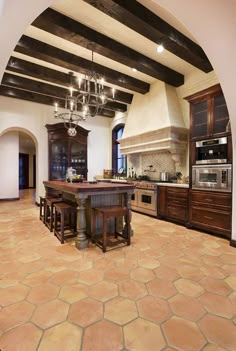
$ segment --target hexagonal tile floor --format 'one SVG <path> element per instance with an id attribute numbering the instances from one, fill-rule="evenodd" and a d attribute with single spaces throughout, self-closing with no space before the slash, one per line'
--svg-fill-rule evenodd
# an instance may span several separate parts
<path id="1" fill-rule="evenodd" d="M 104 253 L 92 243 L 89 248 L 81 251 L 76 250 L 73 239 L 63 245 L 53 236 L 39 219 L 39 209 L 34 203 L 32 190 L 20 191 L 21 201 L 0 202 L 0 225 L 0 350 L 17 351 L 170 351 L 236 351 L 236 249 L 229 246 L 229 241 L 197 231 L 136 213 L 132 217 L 134 232 L 131 246 Z"/>

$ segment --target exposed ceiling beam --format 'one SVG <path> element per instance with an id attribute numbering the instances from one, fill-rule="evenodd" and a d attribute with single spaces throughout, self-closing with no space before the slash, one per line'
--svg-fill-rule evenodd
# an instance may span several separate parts
<path id="1" fill-rule="evenodd" d="M 2 84 L 6 86 L 20 89 L 29 91 L 35 93 L 46 95 L 54 98 L 54 103 L 65 99 L 65 96 L 70 92 L 66 89 L 41 82 L 22 77 L 13 74 L 5 73 L 3 77 Z M 108 101 L 104 107 L 104 109 L 109 110 L 123 112 L 127 112 L 127 105 L 114 101 Z M 63 103 L 63 108 L 65 105 L 65 100 Z"/>
<path id="2" fill-rule="evenodd" d="M 65 68 L 71 71 L 78 72 L 84 74 L 91 70 L 91 61 L 85 59 L 70 53 L 27 36 L 23 35 L 16 46 L 15 51 L 21 53 Z M 94 70 L 98 73 L 103 76 L 105 81 L 112 84 L 143 94 L 147 93 L 149 91 L 150 85 L 147 83 L 129 76 L 96 63 L 94 63 Z"/>
<path id="3" fill-rule="evenodd" d="M 0 89 L 0 95 L 4 96 L 33 102 L 53 106 L 54 101 L 55 103 L 55 98 L 47 95 L 44 95 L 28 91 L 6 86 L 1 84 Z M 101 116 L 106 117 L 112 118 L 115 116 L 115 112 L 110 110 L 103 109 L 101 113 L 100 114 Z M 64 100 L 60 100 L 62 101 L 58 101 L 58 103 L 59 107 L 63 108 L 65 104 Z"/>
<path id="4" fill-rule="evenodd" d="M 37 18 L 32 24 L 34 26 L 78 45 L 94 51 L 99 54 L 107 57 L 117 62 L 119 62 L 131 68 L 135 68 L 139 71 L 162 81 L 173 86 L 177 87 L 184 84 L 184 76 L 181 74 L 169 68 L 118 42 L 84 25 L 50 8 L 49 8 L 40 15 Z"/>
<path id="5" fill-rule="evenodd" d="M 22 74 L 31 77 L 38 79 L 45 80 L 52 83 L 64 86 L 70 87 L 71 84 L 70 77 L 68 74 L 58 71 L 36 64 L 17 58 L 11 57 L 7 65 L 6 69 L 13 72 Z M 115 100 L 127 104 L 131 104 L 133 96 L 132 94 L 125 92 L 116 89 L 115 94 Z M 104 86 L 104 92 L 108 98 L 112 99 L 112 92 L 110 87 Z"/>
<path id="6" fill-rule="evenodd" d="M 127 26 L 157 44 L 163 44 L 166 49 L 194 66 L 207 73 L 213 70 L 212 66 L 202 48 L 194 42 L 177 30 L 149 10 L 141 4 L 135 0 L 83 0 L 87 3 Z"/>

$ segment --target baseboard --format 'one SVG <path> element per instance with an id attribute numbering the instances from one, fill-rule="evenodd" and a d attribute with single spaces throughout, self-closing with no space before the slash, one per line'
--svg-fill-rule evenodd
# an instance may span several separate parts
<path id="1" fill-rule="evenodd" d="M 20 200 L 20 198 L 18 197 L 16 198 L 4 198 L 0 199 L 0 201 L 13 201 Z"/>
<path id="2" fill-rule="evenodd" d="M 230 242 L 230 246 L 235 247 L 236 247 L 236 240 L 231 239 Z"/>

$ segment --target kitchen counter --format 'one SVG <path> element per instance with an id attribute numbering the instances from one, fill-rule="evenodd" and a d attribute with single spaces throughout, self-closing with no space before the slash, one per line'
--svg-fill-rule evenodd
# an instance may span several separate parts
<path id="1" fill-rule="evenodd" d="M 171 183 L 165 182 L 157 182 L 156 184 L 159 186 L 165 186 L 172 187 L 185 188 L 189 188 L 189 184 L 187 183 L 182 183 L 184 184 L 178 183 L 173 183 L 169 182 Z"/>
<path id="2" fill-rule="evenodd" d="M 79 249 L 87 248 L 89 242 L 88 237 L 91 236 L 91 222 L 92 208 L 97 207 L 120 205 L 127 206 L 131 211 L 131 196 L 134 191 L 134 184 L 127 184 L 104 182 L 95 183 L 91 182 L 75 183 L 71 183 L 64 181 L 43 181 L 46 190 L 46 194 L 49 194 L 51 189 L 61 191 L 63 199 L 72 201 L 78 204 L 77 209 L 77 236 L 75 240 L 75 246 Z M 100 230 L 99 226 L 97 229 Z"/>

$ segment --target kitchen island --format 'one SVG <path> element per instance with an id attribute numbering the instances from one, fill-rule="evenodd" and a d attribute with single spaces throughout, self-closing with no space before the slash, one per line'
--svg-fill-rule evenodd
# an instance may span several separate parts
<path id="1" fill-rule="evenodd" d="M 127 206 L 131 212 L 131 197 L 134 191 L 134 185 L 130 184 L 124 184 L 108 183 L 104 182 L 100 183 L 91 182 L 71 183 L 64 181 L 43 181 L 47 196 L 53 189 L 61 193 L 63 199 L 77 203 L 77 236 L 75 240 L 75 244 L 78 249 L 83 249 L 88 248 L 89 242 L 89 238 L 91 235 L 91 223 L 92 209 L 96 207 L 115 206 Z M 101 224 L 98 222 L 98 231 L 100 230 Z"/>

